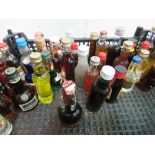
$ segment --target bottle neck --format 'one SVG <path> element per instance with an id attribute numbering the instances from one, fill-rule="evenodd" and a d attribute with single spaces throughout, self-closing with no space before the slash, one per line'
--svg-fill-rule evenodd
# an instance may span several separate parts
<path id="1" fill-rule="evenodd" d="M 129 52 L 131 52 L 125 49 L 124 48 L 122 52 L 121 50 L 120 57 L 121 59 L 125 59 L 128 60 L 129 56 Z"/>
<path id="2" fill-rule="evenodd" d="M 62 47 L 62 53 L 65 54 L 70 54 L 71 53 L 69 47 Z"/>
<path id="3" fill-rule="evenodd" d="M 98 66 L 94 66 L 94 65 L 90 63 L 90 70 L 92 71 L 96 71 Z"/>
<path id="4" fill-rule="evenodd" d="M 110 81 L 103 79 L 100 75 L 99 80 L 99 82 L 103 84 L 108 85 Z"/>
<path id="5" fill-rule="evenodd" d="M 42 61 L 41 62 L 32 64 L 33 66 L 34 73 L 38 75 L 42 74 L 46 72 L 46 70 L 45 66 Z"/>
<path id="6" fill-rule="evenodd" d="M 54 70 L 54 66 L 52 61 L 51 58 L 47 58 L 49 59 L 44 59 L 43 61 L 45 66 L 49 71 L 53 71 Z"/>

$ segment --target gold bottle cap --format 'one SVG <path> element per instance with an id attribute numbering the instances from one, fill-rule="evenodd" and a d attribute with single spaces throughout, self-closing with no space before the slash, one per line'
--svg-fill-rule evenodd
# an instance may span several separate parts
<path id="1" fill-rule="evenodd" d="M 71 39 L 69 38 L 62 38 L 61 41 L 63 47 L 70 47 L 71 45 Z"/>
<path id="2" fill-rule="evenodd" d="M 140 55 L 142 58 L 146 58 L 149 57 L 150 53 L 150 51 L 145 49 L 143 49 L 140 51 Z"/>
<path id="3" fill-rule="evenodd" d="M 123 45 L 123 49 L 124 48 L 129 50 L 132 49 L 132 48 L 134 44 L 132 41 L 126 40 L 128 41 L 124 41 Z"/>
<path id="4" fill-rule="evenodd" d="M 38 63 L 42 61 L 41 53 L 39 52 L 32 52 L 29 56 L 32 63 Z"/>
<path id="5" fill-rule="evenodd" d="M 155 26 L 152 27 L 152 32 L 155 32 Z"/>
<path id="6" fill-rule="evenodd" d="M 90 39 L 95 40 L 97 40 L 99 38 L 99 34 L 96 32 L 91 32 L 90 37 Z"/>
<path id="7" fill-rule="evenodd" d="M 35 38 L 43 38 L 44 36 L 44 34 L 43 33 L 38 31 L 38 32 L 35 33 Z"/>

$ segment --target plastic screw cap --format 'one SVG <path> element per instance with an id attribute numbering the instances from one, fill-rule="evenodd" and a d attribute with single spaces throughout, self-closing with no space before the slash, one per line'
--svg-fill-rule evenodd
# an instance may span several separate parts
<path id="1" fill-rule="evenodd" d="M 18 38 L 17 40 L 16 38 L 16 43 L 18 47 L 23 47 L 27 45 L 27 43 L 25 39 L 26 38 Z"/>
<path id="2" fill-rule="evenodd" d="M 107 35 L 107 31 L 102 30 L 101 32 L 100 30 L 100 35 L 102 35 L 106 36 Z"/>
<path id="3" fill-rule="evenodd" d="M 29 55 L 30 57 L 30 59 L 32 63 L 38 63 L 42 61 L 41 53 L 39 52 L 33 52 Z"/>
<path id="4" fill-rule="evenodd" d="M 92 40 L 97 40 L 99 38 L 99 34 L 96 32 L 91 32 L 90 37 Z"/>
<path id="5" fill-rule="evenodd" d="M 42 51 L 41 54 L 42 58 L 45 59 L 51 58 L 51 54 L 50 51 L 46 50 L 47 51 Z"/>
<path id="6" fill-rule="evenodd" d="M 77 50 L 78 48 L 78 47 L 77 43 L 73 42 L 71 45 L 71 50 Z"/>
<path id="7" fill-rule="evenodd" d="M 123 48 L 130 50 L 132 48 L 133 48 L 134 43 L 132 42 L 134 41 L 126 40 L 128 41 L 124 41 L 123 46 Z"/>
<path id="8" fill-rule="evenodd" d="M 108 80 L 112 80 L 115 74 L 115 69 L 112 67 L 108 65 L 104 65 L 106 66 L 103 66 L 100 72 L 100 76 L 104 79 L 110 81 Z"/>
<path id="9" fill-rule="evenodd" d="M 87 56 L 89 52 L 89 46 L 84 45 L 80 45 L 78 48 L 78 55 L 83 56 Z"/>
<path id="10" fill-rule="evenodd" d="M 4 48 L 4 47 L 8 46 L 5 42 L 1 42 L 0 44 L 0 48 Z"/>
<path id="11" fill-rule="evenodd" d="M 99 55 L 98 55 L 101 61 L 105 61 L 107 56 L 105 52 L 100 52 Z"/>
<path id="12" fill-rule="evenodd" d="M 90 62 L 90 64 L 95 65 L 93 66 L 98 66 L 100 63 L 100 58 L 97 56 L 92 56 Z"/>
<path id="13" fill-rule="evenodd" d="M 146 58 L 144 57 L 149 57 L 150 53 L 150 51 L 145 49 L 142 49 L 140 52 L 140 56 Z"/>
<path id="14" fill-rule="evenodd" d="M 69 38 L 62 38 L 61 41 L 63 47 L 70 47 L 71 43 L 71 39 Z"/>
<path id="15" fill-rule="evenodd" d="M 7 78 L 10 79 L 11 79 L 17 75 L 18 75 L 17 70 L 15 67 L 10 67 L 6 69 L 4 73 Z"/>
<path id="16" fill-rule="evenodd" d="M 145 49 L 149 49 L 151 46 L 150 42 L 146 41 L 143 41 L 141 45 L 141 48 Z"/>
<path id="17" fill-rule="evenodd" d="M 140 63 L 141 61 L 141 57 L 140 57 L 137 55 L 133 57 L 132 60 L 132 61 L 136 63 Z"/>

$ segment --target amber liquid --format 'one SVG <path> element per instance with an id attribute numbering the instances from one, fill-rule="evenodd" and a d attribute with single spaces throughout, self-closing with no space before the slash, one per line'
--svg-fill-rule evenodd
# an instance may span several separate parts
<path id="1" fill-rule="evenodd" d="M 96 56 L 98 56 L 100 52 L 105 52 L 108 56 L 109 47 L 108 46 L 104 44 L 100 45 L 98 44 L 96 48 Z"/>

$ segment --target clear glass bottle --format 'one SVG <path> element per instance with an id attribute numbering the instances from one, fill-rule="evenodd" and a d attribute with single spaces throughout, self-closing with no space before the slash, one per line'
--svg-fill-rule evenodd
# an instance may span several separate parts
<path id="1" fill-rule="evenodd" d="M 46 68 L 49 72 L 50 76 L 50 82 L 53 90 L 56 90 L 60 88 L 61 77 L 58 75 L 57 74 L 54 69 L 54 67 L 51 54 L 50 51 L 46 50 L 47 51 L 42 51 L 41 53 L 43 60 L 43 62 Z"/>
<path id="2" fill-rule="evenodd" d="M 99 111 L 102 105 L 105 101 L 109 93 L 110 89 L 109 84 L 110 80 L 112 80 L 114 76 L 115 72 L 115 69 L 113 67 L 106 65 L 104 65 L 100 73 L 100 77 L 93 83 L 91 90 L 86 102 L 86 108 L 91 112 L 95 112 Z"/>
<path id="3" fill-rule="evenodd" d="M 46 70 L 45 66 L 42 61 L 41 53 L 37 52 L 34 52 L 30 54 L 30 59 L 33 67 L 34 73 L 32 77 L 33 82 L 35 85 L 37 90 L 38 96 L 39 101 L 43 104 L 50 104 L 53 100 L 53 92 L 51 88 L 50 81 L 50 74 Z"/>
<path id="4" fill-rule="evenodd" d="M 106 42 L 107 35 L 107 31 L 100 31 L 100 34 L 99 39 L 96 46 L 96 56 L 98 56 L 100 52 L 105 52 L 107 56 L 108 54 L 108 52 L 109 48 L 107 43 Z"/>
<path id="5" fill-rule="evenodd" d="M 13 127 L 11 123 L 5 118 L 0 114 L 0 135 L 10 135 L 13 129 Z"/>
<path id="6" fill-rule="evenodd" d="M 98 67 L 99 72 L 106 63 L 106 59 L 107 57 L 106 53 L 102 52 L 100 52 L 98 56 L 100 59 L 100 63 Z"/>
<path id="7" fill-rule="evenodd" d="M 89 47 L 85 45 L 80 45 L 78 48 L 78 58 L 79 60 L 77 65 L 75 69 L 75 81 L 77 86 L 81 88 L 84 88 L 84 79 L 86 71 L 89 67 L 88 63 L 87 59 L 88 60 Z"/>
<path id="8" fill-rule="evenodd" d="M 2 54 L 2 58 L 3 57 L 7 67 L 16 67 L 18 72 L 20 76 L 23 81 L 25 80 L 25 75 L 24 71 L 22 67 L 18 61 L 13 54 L 10 53 L 8 45 L 6 43 L 2 42 L 1 44 L 0 42 L 0 53 Z"/>
<path id="9" fill-rule="evenodd" d="M 133 46 L 133 42 L 131 41 L 125 41 L 123 44 L 123 48 L 121 52 L 119 57 L 115 58 L 114 62 L 113 63 L 114 66 L 118 65 L 122 65 L 126 67 L 130 66 L 129 65 L 129 58 L 131 54 L 131 52 L 130 52 Z"/>
<path id="10" fill-rule="evenodd" d="M 80 105 L 78 103 L 76 99 L 76 95 L 75 92 L 76 86 L 74 82 L 70 80 L 66 81 L 62 84 L 63 101 L 63 105 L 62 103 L 58 108 L 58 112 L 60 121 L 64 124 L 68 126 L 73 126 L 79 122 L 82 116 L 82 109 Z"/>
<path id="11" fill-rule="evenodd" d="M 9 84 L 8 85 L 12 92 L 12 100 L 15 106 L 16 107 L 20 108 L 23 111 L 27 111 L 31 110 L 38 104 L 38 100 L 36 96 L 36 93 L 33 87 L 30 86 L 25 84 L 21 79 L 15 67 L 10 67 L 5 70 L 5 75 L 8 79 L 9 80 Z"/>
<path id="12" fill-rule="evenodd" d="M 123 86 L 123 79 L 126 73 L 127 69 L 125 66 L 121 65 L 116 65 L 115 68 L 116 73 L 115 74 L 114 79 L 111 81 L 113 81 L 111 85 L 111 92 L 108 96 L 106 100 L 106 102 L 111 103 L 113 103 L 117 101 L 119 97 L 121 90 Z"/>
<path id="13" fill-rule="evenodd" d="M 141 57 L 140 57 L 136 55 L 136 57 L 135 55 L 132 59 L 132 63 L 131 61 L 129 68 L 128 66 L 128 70 L 123 80 L 124 80 L 122 91 L 123 92 L 128 92 L 132 91 L 134 84 L 138 82 L 140 79 L 141 73 L 140 75 L 137 69 L 138 65 L 139 66 L 141 62 Z"/>
<path id="14" fill-rule="evenodd" d="M 36 45 L 37 51 L 38 52 L 40 52 L 44 50 L 47 50 L 46 46 L 46 42 L 44 38 L 44 34 L 41 32 L 36 32 L 35 35 L 35 40 L 34 41 Z"/>
<path id="15" fill-rule="evenodd" d="M 88 63 L 90 63 L 90 59 L 91 57 L 96 55 L 96 47 L 97 41 L 99 37 L 98 33 L 96 32 L 91 32 L 90 37 L 90 46 L 89 50 Z"/>
<path id="16" fill-rule="evenodd" d="M 99 75 L 98 66 L 100 62 L 100 58 L 96 56 L 92 56 L 90 62 L 90 67 L 87 69 L 85 77 L 84 91 L 86 95 L 88 95 L 91 89 L 92 85 L 96 79 L 97 79 Z"/>

